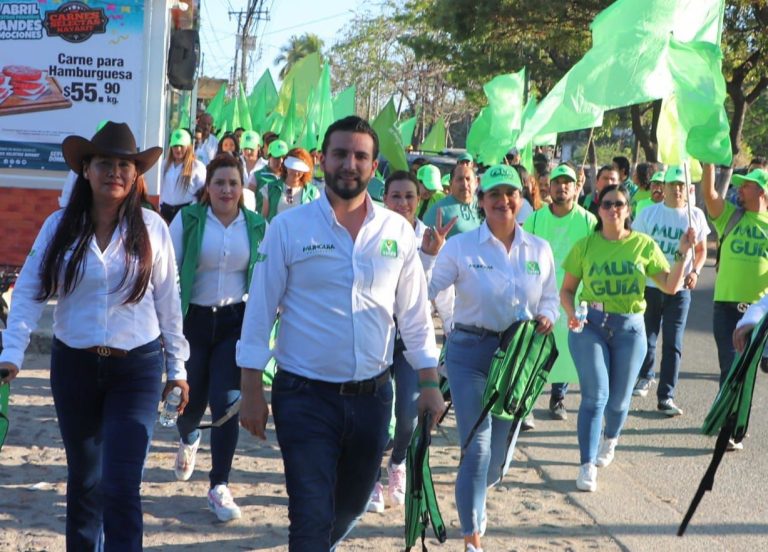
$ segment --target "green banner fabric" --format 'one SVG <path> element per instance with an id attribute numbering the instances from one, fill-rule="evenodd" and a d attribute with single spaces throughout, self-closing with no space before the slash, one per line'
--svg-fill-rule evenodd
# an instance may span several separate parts
<path id="1" fill-rule="evenodd" d="M 286 76 L 281 86 L 276 110 L 287 116 L 290 103 L 294 100 L 296 116 L 302 118 L 306 115 L 308 100 L 310 92 L 317 84 L 321 74 L 321 61 L 319 53 L 315 52 L 301 59 L 295 63 Z"/>
<path id="2" fill-rule="evenodd" d="M 700 41 L 719 43 L 725 0 L 618 0 L 597 16 L 591 25 L 593 46 L 584 56 L 555 86 L 540 104 L 536 114 L 523 129 L 520 139 L 525 144 L 541 134 L 568 131 L 601 126 L 603 111 L 668 97 L 674 91 L 673 80 L 667 60 L 668 45 L 672 35 L 681 42 Z"/>
<path id="3" fill-rule="evenodd" d="M 210 114 L 213 119 L 214 126 L 217 127 L 221 126 L 222 120 L 222 110 L 225 104 L 226 85 L 222 84 L 216 94 L 209 103 L 206 109 L 206 113 Z"/>
<path id="4" fill-rule="evenodd" d="M 237 99 L 237 105 L 240 122 L 240 124 L 233 129 L 243 127 L 246 131 L 254 129 L 250 115 L 250 108 L 245 92 L 241 83 L 239 85 L 239 93 Z"/>
<path id="5" fill-rule="evenodd" d="M 351 115 L 355 115 L 356 111 L 355 99 L 356 95 L 356 87 L 353 85 L 339 92 L 333 100 L 334 119 L 338 120 Z"/>
<path id="6" fill-rule="evenodd" d="M 440 153 L 446 148 L 446 127 L 444 119 L 441 117 L 435 121 L 430 131 L 418 149 L 421 151 Z"/>
<path id="7" fill-rule="evenodd" d="M 280 139 L 285 141 L 289 147 L 293 147 L 298 139 L 303 128 L 303 120 L 298 114 L 297 103 L 295 94 L 292 94 L 287 112 L 283 121 L 282 128 L 280 132 Z"/>
<path id="8" fill-rule="evenodd" d="M 414 134 L 417 121 L 417 117 L 415 116 L 404 121 L 397 125 L 401 135 L 401 141 L 405 148 L 406 147 L 412 144 Z"/>
<path id="9" fill-rule="evenodd" d="M 408 170 L 408 164 L 404 149 L 401 140 L 400 133 L 396 127 L 397 115 L 393 100 L 391 98 L 373 122 L 372 126 L 378 135 L 381 155 L 387 160 L 390 166 L 390 172 L 393 170 Z"/>

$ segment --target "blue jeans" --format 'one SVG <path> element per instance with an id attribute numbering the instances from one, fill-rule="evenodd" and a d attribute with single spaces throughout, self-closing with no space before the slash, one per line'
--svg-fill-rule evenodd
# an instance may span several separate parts
<path id="1" fill-rule="evenodd" d="M 714 302 L 713 311 L 713 332 L 717 348 L 720 373 L 720 387 L 723 383 L 736 355 L 735 349 L 733 345 L 732 336 L 738 322 L 743 315 L 737 308 L 735 303 Z"/>
<path id="2" fill-rule="evenodd" d="M 655 377 L 655 363 L 657 342 L 660 330 L 662 334 L 662 351 L 660 367 L 660 378 L 657 392 L 658 402 L 674 398 L 680 369 L 684 333 L 692 295 L 688 289 L 681 290 L 674 295 L 669 295 L 656 288 L 646 287 L 645 292 L 645 298 L 647 305 L 644 317 L 647 341 L 647 352 L 640 373 L 640 377 L 650 379 Z"/>
<path id="3" fill-rule="evenodd" d="M 563 401 L 567 393 L 568 387 L 568 383 L 555 383 L 551 385 L 550 401 Z"/>
<path id="4" fill-rule="evenodd" d="M 455 496 L 463 536 L 467 536 L 480 532 L 480 526 L 485 514 L 487 488 L 497 482 L 508 469 L 513 447 L 508 447 L 507 442 L 512 426 L 512 421 L 506 421 L 488 415 L 479 427 L 461 461 L 456 479 Z M 447 339 L 446 365 L 459 436 L 459 445 L 463 446 L 473 426 L 481 414 L 483 406 L 483 395 L 493 355 L 500 344 L 496 336 L 479 336 L 455 328 Z"/>
<path id="5" fill-rule="evenodd" d="M 642 314 L 607 314 L 590 308 L 584 330 L 580 333 L 569 332 L 569 347 L 579 378 L 581 397 L 577 423 L 577 433 L 580 451 L 580 464 L 594 463 L 598 452 L 603 417 L 605 417 L 605 438 L 618 438 L 629 411 L 632 390 L 646 353 L 647 345 Z"/>
<path id="6" fill-rule="evenodd" d="M 152 435 L 162 388 L 163 355 L 159 338 L 133 350 L 124 358 L 102 357 L 94 353 L 71 348 L 54 337 L 51 355 L 51 389 L 67 459 L 67 496 L 66 545 L 68 551 L 142 551 L 143 528 L 140 489 L 144 465 Z"/>
<path id="7" fill-rule="evenodd" d="M 339 394 L 316 382 L 295 376 L 289 372 L 278 370 L 272 385 L 272 404 L 277 436 L 283 459 L 286 483 L 289 499 L 289 552 L 329 552 L 346 536 L 365 510 L 378 475 L 384 448 L 388 440 L 388 426 L 391 415 L 393 395 L 391 382 L 381 386 L 372 394 L 352 396 Z"/>
<path id="8" fill-rule="evenodd" d="M 188 382 L 190 389 L 189 401 L 183 414 L 178 418 L 177 426 L 181 440 L 188 445 L 194 443 L 201 433 L 197 428 L 209 403 L 213 420 L 223 416 L 227 408 L 237 401 L 240 396 L 240 371 L 235 360 L 235 346 L 240 336 L 245 303 L 219 308 L 214 311 L 209 307 L 198 307 L 192 304 L 184 321 L 184 334 L 190 344 L 190 357 L 186 364 Z M 239 435 L 239 418 L 236 414 L 222 426 L 211 428 L 211 445 L 212 467 L 209 476 L 211 488 L 219 484 L 227 484 Z"/>
<path id="9" fill-rule="evenodd" d="M 407 361 L 403 353 L 399 352 L 394 355 L 392 368 L 394 373 L 395 403 L 395 430 L 391 460 L 392 464 L 400 464 L 405 460 L 408 447 L 418 421 L 418 400 L 419 396 L 418 383 L 418 374 Z"/>

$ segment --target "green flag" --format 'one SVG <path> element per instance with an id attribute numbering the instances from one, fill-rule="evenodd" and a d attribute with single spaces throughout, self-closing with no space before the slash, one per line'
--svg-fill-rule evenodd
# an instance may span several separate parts
<path id="1" fill-rule="evenodd" d="M 334 108 L 331 92 L 331 73 L 329 64 L 325 62 L 318 89 L 317 100 L 318 111 L 315 119 L 317 142 L 322 144 L 327 128 L 335 121 Z"/>
<path id="2" fill-rule="evenodd" d="M 730 165 L 733 159 L 731 146 L 729 122 L 724 106 L 726 95 L 726 86 L 722 71 L 722 53 L 719 46 L 708 42 L 698 41 L 683 44 L 673 37 L 669 44 L 669 64 L 673 76 L 678 116 L 682 135 L 685 140 L 685 148 L 691 156 L 701 161 L 721 165 Z"/>
<path id="3" fill-rule="evenodd" d="M 191 128 L 190 115 L 191 93 L 183 93 L 183 99 L 179 104 L 179 108 L 178 127 L 187 129 Z"/>
<path id="4" fill-rule="evenodd" d="M 446 146 L 446 128 L 444 119 L 442 117 L 437 119 L 430 130 L 430 131 L 418 149 L 421 151 L 434 152 L 442 152 Z"/>
<path id="5" fill-rule="evenodd" d="M 236 101 L 231 100 L 225 102 L 221 109 L 220 116 L 220 123 L 216 123 L 216 127 L 219 132 L 218 136 L 222 136 L 225 132 L 235 130 L 232 126 L 232 121 L 234 117 L 234 112 L 236 105 Z"/>
<path id="6" fill-rule="evenodd" d="M 472 154 L 476 162 L 487 165 L 497 164 L 500 160 L 494 157 L 490 159 L 486 158 L 484 144 L 486 143 L 490 126 L 490 115 L 487 107 L 482 109 L 472 123 L 466 139 L 466 148 L 468 152 Z"/>
<path id="7" fill-rule="evenodd" d="M 699 39 L 718 44 L 725 0 L 617 0 L 595 18 L 591 26 L 593 45 L 580 61 L 559 81 L 539 106 L 536 115 L 522 131 L 520 141 L 527 143 L 537 135 L 601 126 L 603 111 L 668 97 L 673 90 L 673 81 L 667 61 L 668 43 L 673 32 L 676 39 L 687 42 Z"/>
<path id="8" fill-rule="evenodd" d="M 242 83 L 239 83 L 239 92 L 237 100 L 237 104 L 240 120 L 240 124 L 236 128 L 243 127 L 246 131 L 254 129 L 251 119 L 248 101 L 243 88 Z"/>
<path id="9" fill-rule="evenodd" d="M 276 111 L 274 111 L 268 116 L 263 128 L 275 133 L 280 134 L 282 130 L 284 119 L 283 115 Z"/>
<path id="10" fill-rule="evenodd" d="M 404 149 L 400 137 L 400 133 L 396 127 L 397 115 L 393 100 L 391 98 L 373 122 L 372 126 L 378 135 L 381 154 L 388 162 L 390 166 L 390 171 L 395 170 L 408 170 L 408 164 Z"/>
<path id="11" fill-rule="evenodd" d="M 316 86 L 321 73 L 320 53 L 315 52 L 296 62 L 285 77 L 281 86 L 276 110 L 287 116 L 290 102 L 295 101 L 295 111 L 297 117 L 302 118 L 306 115 L 309 94 L 312 88 Z"/>
<path id="12" fill-rule="evenodd" d="M 303 126 L 303 122 L 297 111 L 297 103 L 295 93 L 292 93 L 287 112 L 285 116 L 280 134 L 280 138 L 286 142 L 291 149 L 295 144 L 301 133 Z"/>
<path id="13" fill-rule="evenodd" d="M 260 97 L 264 102 L 266 112 L 271 112 L 276 106 L 278 99 L 278 94 L 269 69 L 266 69 L 252 89 L 250 94 L 248 97 L 249 103 L 252 107 Z"/>
<path id="14" fill-rule="evenodd" d="M 398 124 L 397 127 L 401 134 L 401 140 L 402 144 L 406 147 L 412 144 L 414 131 L 416 126 L 417 118 L 418 117 L 414 116 Z"/>
<path id="15" fill-rule="evenodd" d="M 356 113 L 355 103 L 356 89 L 354 85 L 339 92 L 333 100 L 333 108 L 335 121 Z"/>
<path id="16" fill-rule="evenodd" d="M 222 84 L 216 94 L 209 103 L 206 109 L 206 113 L 210 114 L 213 119 L 214 125 L 215 127 L 219 127 L 222 122 L 222 110 L 225 104 L 226 84 Z"/>

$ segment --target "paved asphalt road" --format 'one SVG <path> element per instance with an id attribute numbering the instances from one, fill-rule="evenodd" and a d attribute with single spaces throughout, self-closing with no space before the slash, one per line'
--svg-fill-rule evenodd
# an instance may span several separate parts
<path id="1" fill-rule="evenodd" d="M 571 500 L 583 507 L 621 546 L 633 551 L 721 551 L 768 551 L 768 480 L 768 445 L 765 437 L 768 432 L 768 375 L 758 372 L 749 432 L 743 451 L 727 453 L 717 474 L 713 491 L 706 493 L 684 537 L 677 537 L 676 532 L 711 458 L 715 439 L 700 434 L 700 427 L 718 389 L 716 349 L 711 330 L 714 269 L 708 262 L 694 295 L 685 336 L 683 359 L 676 401 L 684 410 L 684 416 L 669 419 L 656 411 L 655 386 L 646 398 L 634 397 L 628 419 L 619 442 L 615 463 L 598 471 L 598 492 L 582 493 L 575 490 L 578 456 L 575 428 L 579 398 L 577 385 L 565 400 L 570 415 L 566 422 L 550 421 L 546 411 L 548 397 L 542 396 L 538 403 L 536 429 L 521 435 L 518 447 L 556 489 L 569 493 Z"/>

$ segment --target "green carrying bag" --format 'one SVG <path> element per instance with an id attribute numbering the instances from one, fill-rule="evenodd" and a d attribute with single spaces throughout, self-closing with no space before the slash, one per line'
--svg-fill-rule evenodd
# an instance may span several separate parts
<path id="1" fill-rule="evenodd" d="M 410 551 L 421 536 L 422 552 L 428 551 L 425 543 L 427 527 L 431 524 L 434 534 L 440 543 L 446 542 L 447 537 L 446 528 L 439 510 L 429 463 L 429 446 L 431 442 L 430 427 L 432 418 L 426 414 L 414 433 L 406 454 L 406 474 L 405 530 L 406 552 Z"/>
<path id="2" fill-rule="evenodd" d="M 483 409 L 462 447 L 462 455 L 471 442 L 479 427 L 489 413 L 496 417 L 507 420 L 521 420 L 531 412 L 549 376 L 549 373 L 559 354 L 552 333 L 545 335 L 535 332 L 538 322 L 534 320 L 522 320 L 514 323 L 502 334 L 499 346 L 493 357 L 483 397 Z"/>
<path id="3" fill-rule="evenodd" d="M 728 445 L 730 439 L 740 443 L 747 433 L 757 372 L 768 337 L 768 314 L 752 329 L 749 342 L 743 352 L 736 357 L 722 386 L 702 426 L 702 432 L 707 435 L 718 435 L 712 460 L 702 479 L 686 514 L 678 529 L 677 536 L 682 536 L 705 493 L 713 489 L 715 476 Z"/>
<path id="4" fill-rule="evenodd" d="M 6 383 L 0 385 L 0 451 L 1 451 L 7 435 L 9 427 L 8 410 L 9 405 L 10 385 Z"/>
<path id="5" fill-rule="evenodd" d="M 271 386 L 276 372 L 276 361 L 274 357 L 271 357 L 264 369 L 262 381 L 264 386 Z M 271 331 L 269 344 L 271 349 L 274 347 L 279 329 L 280 321 L 279 316 L 275 322 Z"/>

